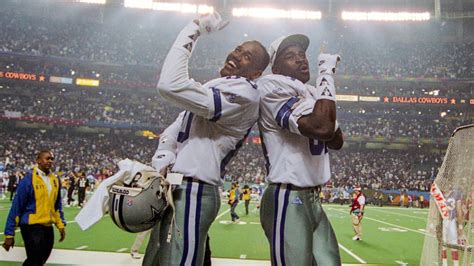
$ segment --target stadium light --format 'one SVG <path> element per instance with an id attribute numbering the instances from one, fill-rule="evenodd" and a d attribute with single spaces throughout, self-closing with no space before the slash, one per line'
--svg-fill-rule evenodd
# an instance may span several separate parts
<path id="1" fill-rule="evenodd" d="M 75 2 L 83 3 L 94 4 L 106 4 L 106 0 L 75 0 Z"/>
<path id="2" fill-rule="evenodd" d="M 124 0 L 124 6 L 130 8 L 150 9 L 160 11 L 168 11 L 186 13 L 196 13 L 200 14 L 213 13 L 214 11 L 214 7 L 202 4 L 200 5 L 185 3 L 156 2 L 153 2 L 153 0 Z"/>
<path id="3" fill-rule="evenodd" d="M 428 12 L 417 13 L 407 12 L 358 12 L 342 11 L 341 16 L 342 20 L 365 21 L 385 21 L 389 22 L 396 21 L 426 21 L 430 19 L 430 13 Z"/>
<path id="4" fill-rule="evenodd" d="M 320 11 L 308 10 L 303 10 L 291 9 L 289 10 L 273 8 L 233 8 L 232 13 L 233 17 L 244 17 L 267 18 L 278 18 L 291 19 L 314 20 L 320 20 L 322 15 Z"/>
<path id="5" fill-rule="evenodd" d="M 125 0 L 124 2 L 124 6 L 128 8 L 133 8 L 148 9 L 152 9 L 153 5 L 153 1 L 151 0 Z"/>

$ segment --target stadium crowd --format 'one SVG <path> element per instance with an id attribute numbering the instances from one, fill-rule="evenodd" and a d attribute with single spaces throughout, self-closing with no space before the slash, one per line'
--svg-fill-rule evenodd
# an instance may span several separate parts
<path id="1" fill-rule="evenodd" d="M 6 9 L 1 13 L 0 20 L 2 27 L 0 34 L 0 53 L 15 53 L 38 56 L 48 56 L 70 58 L 96 62 L 157 67 L 161 65 L 173 40 L 174 34 L 167 34 L 167 31 L 179 30 L 177 26 L 183 22 L 177 18 L 176 23 L 167 27 L 159 27 L 159 23 L 152 25 L 145 25 L 136 17 L 137 23 L 106 23 L 84 22 L 73 19 L 67 20 L 53 19 L 49 17 L 31 16 L 20 11 Z M 331 49 L 341 54 L 344 59 L 339 71 L 341 75 L 404 77 L 465 78 L 474 76 L 474 68 L 472 64 L 474 60 L 474 43 L 442 42 L 430 40 L 413 42 L 386 42 L 374 38 L 368 39 L 363 38 L 353 39 L 352 35 L 341 39 L 331 31 L 326 29 L 328 37 L 331 41 Z M 221 65 L 228 48 L 219 41 L 211 42 L 202 41 L 191 61 L 191 69 L 198 68 L 206 73 L 214 73 L 217 67 Z M 250 36 L 259 36 L 253 32 L 252 25 L 240 21 L 242 27 L 248 29 Z M 270 43 L 273 37 L 262 35 L 262 43 Z"/>
<path id="2" fill-rule="evenodd" d="M 125 92 L 110 90 L 79 90 L 72 87 L 66 88 L 55 88 L 23 85 L 21 86 L 6 87 L 0 90 L 1 99 L 0 103 L 2 111 L 10 111 L 21 112 L 21 116 L 37 116 L 68 119 L 76 119 L 94 121 L 102 121 L 112 123 L 145 124 L 155 127 L 163 128 L 172 122 L 179 112 L 177 108 L 165 103 L 156 93 L 147 93 L 135 94 L 132 92 Z"/>
<path id="3" fill-rule="evenodd" d="M 55 163 L 57 172 L 80 171 L 90 173 L 99 174 L 104 171 L 108 172 L 117 170 L 116 164 L 119 160 L 127 158 L 146 162 L 150 160 L 155 151 L 154 147 L 158 145 L 157 140 L 152 140 L 143 137 L 139 138 L 137 137 L 133 138 L 114 134 L 96 134 L 92 135 L 70 134 L 65 131 L 57 132 L 55 130 L 47 131 L 37 131 L 33 132 L 24 130 L 16 131 L 0 130 L 0 136 L 3 141 L 0 144 L 1 162 L 5 164 L 4 169 L 9 170 L 19 170 L 23 171 L 29 169 L 37 152 L 44 149 L 52 149 L 56 154 L 57 159 Z"/>
<path id="4" fill-rule="evenodd" d="M 56 154 L 56 171 L 66 175 L 71 172 L 92 174 L 98 181 L 109 176 L 118 170 L 116 164 L 120 160 L 127 158 L 149 163 L 157 145 L 157 140 L 134 136 L 111 134 L 81 134 L 64 131 L 13 131 L 1 130 L 0 135 L 3 141 L 0 145 L 0 161 L 5 172 L 20 171 L 26 171 L 33 163 L 32 159 L 37 151 L 46 148 L 52 149 Z M 332 165 L 332 177 L 331 182 L 334 187 L 344 187 L 351 188 L 358 184 L 365 188 L 376 189 L 401 189 L 427 191 L 442 161 L 443 154 L 420 149 L 399 151 L 395 150 L 348 149 L 335 152 L 330 152 Z M 235 157 L 227 167 L 228 171 L 225 174 L 226 180 L 239 181 L 243 183 L 258 183 L 263 180 L 265 173 L 265 161 L 260 144 L 251 142 L 250 137 Z"/>
<path id="5" fill-rule="evenodd" d="M 416 141 L 423 138 L 428 139 L 433 139 L 446 138 L 450 136 L 454 129 L 462 125 L 473 123 L 472 118 L 465 121 L 461 120 L 440 119 L 439 117 L 434 119 L 420 115 L 416 116 L 404 116 L 402 112 L 398 114 L 387 113 L 377 117 L 372 114 L 366 114 L 348 115 L 344 114 L 338 119 L 346 137 L 355 137 L 359 136 L 369 138 L 382 137 L 386 139 L 390 139 L 402 137 L 407 137 Z"/>
<path id="6" fill-rule="evenodd" d="M 42 87 L 23 85 L 6 86 L 0 90 L 0 105 L 2 111 L 21 112 L 21 116 L 32 117 L 45 117 L 77 120 L 106 122 L 110 124 L 118 123 L 132 125 L 143 125 L 156 130 L 162 130 L 176 118 L 180 110 L 165 102 L 154 92 L 136 92 L 124 90 L 101 90 L 79 89 L 71 87 L 63 88 Z M 400 137 L 408 137 L 418 140 L 422 138 L 447 138 L 457 126 L 474 122 L 472 112 L 454 111 L 436 108 L 423 110 L 419 109 L 415 110 L 401 107 L 384 107 L 371 105 L 353 104 L 345 104 L 341 102 L 338 108 L 338 118 L 346 137 L 383 137 L 389 139 Z M 439 115 L 445 110 L 444 116 Z"/>
<path id="7" fill-rule="evenodd" d="M 359 184 L 366 189 L 400 189 L 420 191 L 428 191 L 433 179 L 436 176 L 438 167 L 441 165 L 444 153 L 430 152 L 426 152 L 420 149 L 399 151 L 395 150 L 343 150 L 339 152 L 332 152 L 331 157 L 333 177 L 332 182 L 334 187 L 341 187 L 352 188 Z"/>

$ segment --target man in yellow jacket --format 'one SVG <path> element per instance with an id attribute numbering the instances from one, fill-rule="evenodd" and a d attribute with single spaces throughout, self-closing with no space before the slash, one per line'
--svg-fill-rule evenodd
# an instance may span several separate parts
<path id="1" fill-rule="evenodd" d="M 239 184 L 236 182 L 237 183 L 232 183 L 231 188 L 229 194 L 229 201 L 228 203 L 231 207 L 230 211 L 231 215 L 232 222 L 237 223 L 240 221 L 240 217 L 238 215 L 235 210 L 239 202 L 240 192 L 239 188 Z"/>
<path id="2" fill-rule="evenodd" d="M 27 257 L 23 265 L 44 265 L 49 257 L 53 247 L 54 241 L 54 235 L 52 224 L 55 224 L 60 233 L 60 243 L 65 239 L 65 221 L 63 212 L 60 192 L 61 188 L 61 183 L 59 179 L 52 171 L 54 156 L 50 150 L 39 151 L 36 160 L 37 166 L 21 180 L 18 186 L 17 193 L 14 199 L 6 222 L 5 231 L 5 238 L 3 246 L 7 252 L 14 244 L 15 227 L 20 227 L 22 236 L 24 243 Z"/>
<path id="3" fill-rule="evenodd" d="M 248 185 L 245 185 L 242 191 L 243 197 L 243 201 L 244 199 L 245 205 L 246 215 L 250 214 L 249 213 L 249 205 L 251 198 L 251 190 Z"/>

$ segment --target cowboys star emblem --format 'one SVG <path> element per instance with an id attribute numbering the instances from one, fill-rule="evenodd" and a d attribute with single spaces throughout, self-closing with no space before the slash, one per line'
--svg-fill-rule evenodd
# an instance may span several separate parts
<path id="1" fill-rule="evenodd" d="M 151 210 L 151 218 L 141 223 L 144 224 L 154 224 L 157 220 L 161 218 L 161 216 L 160 211 L 155 208 L 152 206 L 150 206 Z"/>

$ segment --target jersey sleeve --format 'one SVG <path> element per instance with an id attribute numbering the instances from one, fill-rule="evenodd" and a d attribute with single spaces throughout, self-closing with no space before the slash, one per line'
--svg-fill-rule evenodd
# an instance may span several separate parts
<path id="1" fill-rule="evenodd" d="M 161 96 L 170 102 L 197 115 L 207 117 L 209 112 L 209 103 L 212 98 L 212 94 L 203 86 L 189 77 L 188 68 L 189 59 L 200 35 L 199 28 L 194 22 L 190 22 L 178 35 L 169 52 L 164 62 L 157 87 Z"/>
<path id="2" fill-rule="evenodd" d="M 58 193 L 55 203 L 55 210 L 54 215 L 55 219 L 54 219 L 56 227 L 59 229 L 65 228 L 66 224 L 66 219 L 65 221 L 64 213 L 62 207 L 62 202 L 61 193 Z M 58 191 L 60 192 L 62 188 L 62 186 L 59 177 L 55 177 L 57 176 L 53 177 L 56 178 L 58 183 L 59 190 Z M 88 181 L 86 181 L 87 187 L 88 185 Z"/>
<path id="3" fill-rule="evenodd" d="M 160 172 L 164 169 L 169 165 L 174 163 L 176 158 L 177 146 L 177 141 L 182 122 L 186 112 L 182 111 L 178 116 L 176 120 L 167 128 L 163 132 L 160 136 L 159 144 L 152 158 L 152 166 Z"/>
<path id="4" fill-rule="evenodd" d="M 303 83 L 297 82 L 285 77 L 281 78 L 276 78 L 269 77 L 260 80 L 258 83 L 261 94 L 261 112 L 266 112 L 269 119 L 272 119 L 280 128 L 289 130 L 291 132 L 302 136 L 301 132 L 299 131 L 297 122 L 300 117 L 312 113 L 316 101 L 311 97 L 306 97 L 301 91 L 305 89 Z"/>
<path id="5" fill-rule="evenodd" d="M 241 109 L 251 102 L 248 97 L 238 97 L 248 92 L 249 88 L 256 85 L 244 78 L 236 77 L 226 77 L 211 81 L 203 85 L 190 78 L 188 68 L 189 59 L 200 35 L 199 26 L 191 21 L 178 35 L 169 52 L 164 62 L 157 87 L 161 96 L 170 102 L 198 116 L 217 122 L 217 121 L 226 122 L 228 118 L 239 115 Z M 238 92 L 243 87 L 248 87 L 242 92 Z M 258 102 L 258 97 L 254 102 Z"/>
<path id="6" fill-rule="evenodd" d="M 10 211 L 7 217 L 6 222 L 4 233 L 5 237 L 15 237 L 15 230 L 19 225 L 20 220 L 23 212 L 27 203 L 27 199 L 29 192 L 31 189 L 31 172 L 29 175 L 24 178 L 19 182 L 17 190 L 11 206 Z"/>
<path id="7" fill-rule="evenodd" d="M 222 124 L 231 123 L 241 120 L 243 115 L 249 115 L 257 117 L 258 111 L 259 94 L 256 88 L 257 85 L 253 83 L 253 82 L 241 77 L 230 76 L 217 79 L 211 84 L 209 86 L 208 90 L 212 93 L 212 97 L 209 108 L 209 114 L 207 118 L 211 121 Z"/>

